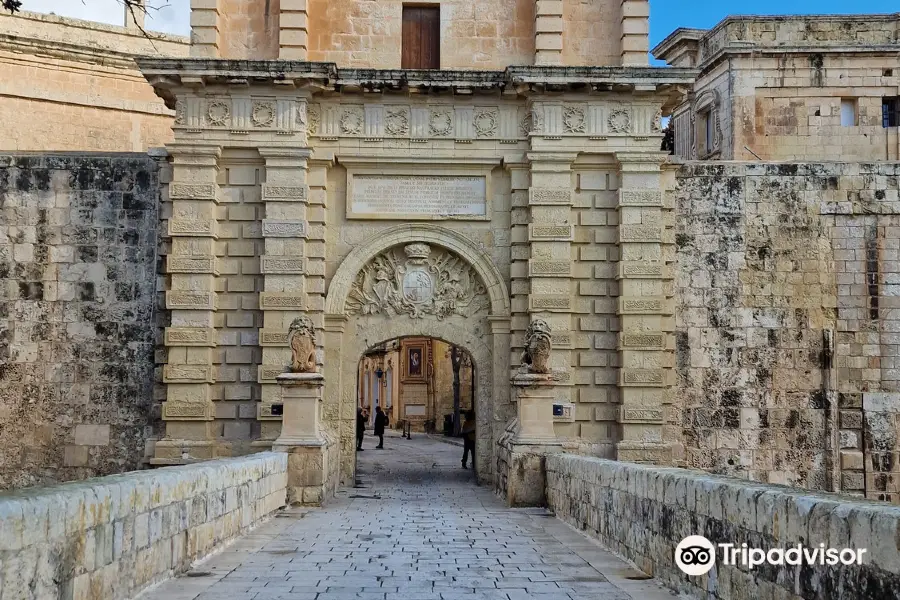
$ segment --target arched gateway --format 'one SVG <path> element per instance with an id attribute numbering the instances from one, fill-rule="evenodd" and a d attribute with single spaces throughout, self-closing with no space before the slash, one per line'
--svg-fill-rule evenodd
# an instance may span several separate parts
<path id="1" fill-rule="evenodd" d="M 406 224 L 383 230 L 355 249 L 344 259 L 331 281 L 325 300 L 325 352 L 323 373 L 325 377 L 323 425 L 340 439 L 341 481 L 350 481 L 355 467 L 353 433 L 355 425 L 355 384 L 358 360 L 364 351 L 373 344 L 405 336 L 421 336 L 437 338 L 466 349 L 471 353 L 477 377 L 475 384 L 478 430 L 476 451 L 478 479 L 490 481 L 492 476 L 494 441 L 513 412 L 509 402 L 509 330 L 510 302 L 507 288 L 500 273 L 482 249 L 464 234 L 444 227 L 427 224 Z"/>

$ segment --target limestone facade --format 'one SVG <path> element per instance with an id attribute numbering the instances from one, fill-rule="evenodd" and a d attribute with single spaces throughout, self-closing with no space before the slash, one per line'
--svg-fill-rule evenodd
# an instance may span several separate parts
<path id="1" fill-rule="evenodd" d="M 329 3 L 329 25 L 316 20 L 325 3 L 280 0 L 279 50 L 255 48 L 238 57 L 228 40 L 236 35 L 226 2 L 195 2 L 193 59 L 140 59 L 142 71 L 176 115 L 172 145 L 173 180 L 164 196 L 163 226 L 166 231 L 167 297 L 165 437 L 156 444 L 155 464 L 171 464 L 269 448 L 279 435 L 283 396 L 276 379 L 288 362 L 287 326 L 299 314 L 311 317 L 317 330 L 324 387 L 321 410 L 323 439 L 339 439 L 340 479 L 352 482 L 359 361 L 368 347 L 398 338 L 432 338 L 466 349 L 473 361 L 480 479 L 493 481 L 497 440 L 520 419 L 510 385 L 531 319 L 542 318 L 553 328 L 552 384 L 547 387 L 546 424 L 570 450 L 640 461 L 669 462 L 681 451 L 663 441 L 663 423 L 673 365 L 672 268 L 674 245 L 671 199 L 663 193 L 660 111 L 676 87 L 689 84 L 693 71 L 636 66 L 646 59 L 646 3 L 629 0 L 607 10 L 620 14 L 610 48 L 577 43 L 578 36 L 594 36 L 564 17 L 587 9 L 562 2 L 537 2 L 521 19 L 530 41 L 521 45 L 477 15 L 509 11 L 503 3 L 478 5 L 474 35 L 493 62 L 475 65 L 492 71 L 454 70 L 453 31 L 470 36 L 463 17 L 475 4 L 441 4 L 441 70 L 409 71 L 346 68 L 399 66 L 399 30 L 367 3 Z M 345 9 L 359 29 L 352 39 L 335 34 Z M 385 41 L 364 34 L 375 25 L 384 29 Z M 258 15 L 264 3 L 246 2 L 250 15 Z M 396 19 L 400 2 L 380 7 Z"/>
<path id="2" fill-rule="evenodd" d="M 400 69 L 404 6 L 428 6 L 440 10 L 440 68 L 499 70 L 511 65 L 541 64 L 582 66 L 647 64 L 649 3 L 645 0 L 597 0 L 589 3 L 575 0 L 452 0 L 441 2 L 405 3 L 400 0 L 373 2 L 363 0 L 192 0 L 193 56 L 232 59 L 283 59 L 328 62 L 349 68 Z"/>
<path id="3" fill-rule="evenodd" d="M 171 126 L 174 113 L 156 97 L 134 63 L 135 56 L 187 56 L 190 41 L 183 37 L 142 31 L 135 26 L 119 27 L 37 13 L 0 11 L 0 116 L 0 149 L 10 152 L 45 151 L 144 152 L 150 147 L 161 146 L 172 140 Z"/>
<path id="4" fill-rule="evenodd" d="M 671 110 L 675 133 L 675 155 L 688 159 L 713 160 L 840 160 L 847 161 L 898 160 L 900 156 L 900 68 L 896 65 L 900 44 L 900 13 L 889 15 L 797 16 L 728 17 L 710 30 L 678 29 L 652 50 L 655 56 L 674 66 L 700 69 L 698 79 Z"/>

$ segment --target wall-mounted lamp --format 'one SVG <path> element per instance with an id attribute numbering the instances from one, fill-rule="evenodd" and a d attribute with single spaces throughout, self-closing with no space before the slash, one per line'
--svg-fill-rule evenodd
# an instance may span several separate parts
<path id="1" fill-rule="evenodd" d="M 380 368 L 378 368 L 375 372 L 377 378 L 382 378 L 384 371 Z"/>

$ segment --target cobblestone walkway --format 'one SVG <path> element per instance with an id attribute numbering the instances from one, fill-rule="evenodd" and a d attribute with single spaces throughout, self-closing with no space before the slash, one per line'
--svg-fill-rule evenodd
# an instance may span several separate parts
<path id="1" fill-rule="evenodd" d="M 360 463 L 357 487 L 344 491 L 325 509 L 289 509 L 194 569 L 193 576 L 169 581 L 141 596 L 141 600 L 482 600 L 670 600 L 674 597 L 651 580 L 632 580 L 640 574 L 575 530 L 540 510 L 509 510 L 487 487 L 475 487 L 472 471 L 460 469 L 461 448 L 415 433 L 411 441 L 392 436 L 385 439 L 386 450 L 375 450 L 373 440 L 367 437 Z"/>

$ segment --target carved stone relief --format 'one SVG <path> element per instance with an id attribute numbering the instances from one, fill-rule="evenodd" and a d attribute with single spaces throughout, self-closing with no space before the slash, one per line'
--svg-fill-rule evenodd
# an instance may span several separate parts
<path id="1" fill-rule="evenodd" d="M 364 118 L 361 111 L 357 108 L 347 108 L 342 114 L 340 121 L 340 128 L 342 133 L 349 135 L 358 135 L 362 132 L 364 123 Z"/>
<path id="2" fill-rule="evenodd" d="M 301 130 L 307 127 L 308 121 L 307 104 L 304 102 L 299 102 L 296 106 L 296 118 L 295 116 L 296 123 L 300 128 Z"/>
<path id="3" fill-rule="evenodd" d="M 586 120 L 584 108 L 580 106 L 567 106 L 564 108 L 563 119 L 564 131 L 567 133 L 584 133 L 586 130 Z"/>
<path id="4" fill-rule="evenodd" d="M 520 132 L 523 137 L 528 137 L 532 130 L 532 117 L 531 113 L 527 113 L 523 118 L 520 125 Z"/>
<path id="5" fill-rule="evenodd" d="M 495 110 L 480 110 L 475 113 L 473 124 L 478 137 L 491 137 L 496 134 L 498 127 L 498 112 Z"/>
<path id="6" fill-rule="evenodd" d="M 610 132 L 615 133 L 626 133 L 630 132 L 631 120 L 629 112 L 623 108 L 615 108 L 610 113 L 608 120 L 608 124 Z"/>
<path id="7" fill-rule="evenodd" d="M 174 124 L 180 126 L 185 124 L 185 103 L 181 100 L 177 100 L 175 107 L 175 117 Z"/>
<path id="8" fill-rule="evenodd" d="M 489 301 L 484 284 L 470 265 L 454 253 L 422 243 L 415 243 L 392 248 L 375 257 L 361 269 L 352 286 L 346 304 L 346 313 L 353 315 L 384 315 L 390 317 L 405 315 L 414 318 L 421 318 L 427 315 L 440 319 L 454 314 L 469 317 L 488 309 Z"/>
<path id="9" fill-rule="evenodd" d="M 229 104 L 223 101 L 211 101 L 208 106 L 207 113 L 207 117 L 210 125 L 215 126 L 226 126 L 230 117 L 230 109 Z"/>
<path id="10" fill-rule="evenodd" d="M 432 135 L 440 137 L 449 136 L 453 130 L 453 118 L 450 112 L 446 110 L 432 110 L 429 123 L 429 130 Z"/>
<path id="11" fill-rule="evenodd" d="M 544 124 L 543 113 L 540 109 L 536 108 L 531 111 L 532 123 L 532 133 L 539 133 L 543 132 L 544 128 Z"/>
<path id="12" fill-rule="evenodd" d="M 259 127 L 268 127 L 272 125 L 274 121 L 276 112 L 274 102 L 268 101 L 257 101 L 253 103 L 251 115 L 251 121 L 254 126 Z"/>
<path id="13" fill-rule="evenodd" d="M 309 133 L 316 134 L 318 131 L 320 120 L 320 110 L 319 105 L 311 104 L 307 106 L 308 129 Z"/>
<path id="14" fill-rule="evenodd" d="M 316 371 L 315 352 L 316 341 L 315 328 L 311 319 L 306 316 L 300 316 L 293 320 L 289 327 L 288 342 L 292 352 L 291 371 L 295 373 L 310 373 Z"/>
<path id="15" fill-rule="evenodd" d="M 520 371 L 545 374 L 550 372 L 549 362 L 551 347 L 551 329 L 548 323 L 542 319 L 536 319 L 527 327 L 525 335 L 525 349 L 521 358 Z"/>
<path id="16" fill-rule="evenodd" d="M 385 125 L 385 130 L 389 135 L 396 136 L 404 136 L 409 134 L 409 111 L 405 108 L 389 109 L 386 110 Z"/>

